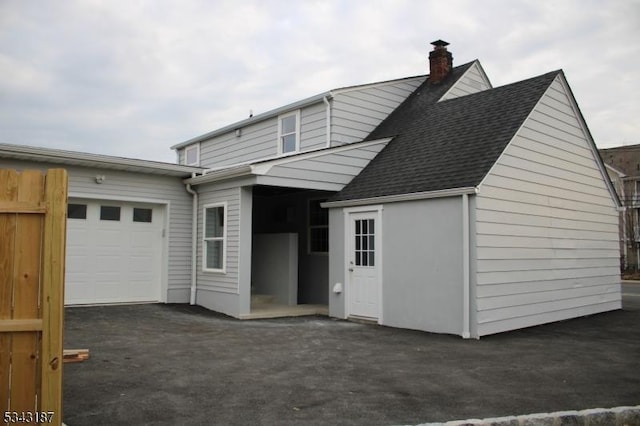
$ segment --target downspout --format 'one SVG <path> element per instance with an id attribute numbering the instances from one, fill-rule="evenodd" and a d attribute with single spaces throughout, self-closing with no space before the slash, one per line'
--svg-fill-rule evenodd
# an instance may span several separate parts
<path id="1" fill-rule="evenodd" d="M 462 223 L 463 251 L 463 314 L 462 337 L 466 339 L 470 338 L 470 240 L 469 217 L 469 203 L 468 194 L 462 194 Z"/>
<path id="2" fill-rule="evenodd" d="M 190 305 L 196 305 L 197 281 L 197 224 L 198 202 L 198 193 L 192 189 L 191 185 L 187 183 L 186 186 L 186 191 L 192 195 L 192 240 L 191 273 L 190 296 Z M 195 173 L 191 176 L 195 178 Z"/>
<path id="3" fill-rule="evenodd" d="M 329 96 L 325 96 L 324 98 L 323 96 L 323 102 L 325 103 L 326 107 L 326 147 L 329 148 L 331 147 L 331 105 L 329 100 Z"/>

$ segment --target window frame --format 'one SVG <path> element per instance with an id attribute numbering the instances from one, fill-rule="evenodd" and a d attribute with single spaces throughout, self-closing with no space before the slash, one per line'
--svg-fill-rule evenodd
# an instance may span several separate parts
<path id="1" fill-rule="evenodd" d="M 184 162 L 183 160 L 184 165 L 191 166 L 199 166 L 200 164 L 200 143 L 195 143 L 184 148 Z M 188 152 L 195 149 L 196 153 L 196 161 L 191 163 L 188 162 Z"/>
<path id="2" fill-rule="evenodd" d="M 329 248 L 327 244 L 327 251 L 312 251 L 312 229 L 327 229 L 327 243 L 328 245 L 329 233 L 329 214 L 328 209 L 323 209 L 327 211 L 327 223 L 324 225 L 312 225 L 311 220 L 311 207 L 313 202 L 318 202 L 322 203 L 328 200 L 325 198 L 309 198 L 307 206 L 307 253 L 311 255 L 322 255 L 327 256 L 329 252 Z"/>
<path id="3" fill-rule="evenodd" d="M 220 202 L 203 205 L 202 213 L 202 259 L 201 257 L 202 265 L 202 271 L 205 272 L 226 274 L 227 254 L 227 233 L 228 213 L 227 202 Z M 207 209 L 211 209 L 214 208 L 223 208 L 223 237 L 206 237 L 206 227 Z M 222 241 L 222 268 L 207 268 L 207 241 Z"/>
<path id="4" fill-rule="evenodd" d="M 277 142 L 278 146 L 277 149 L 278 155 L 289 155 L 299 153 L 300 149 L 300 109 L 295 111 L 284 114 L 278 115 L 278 135 Z M 291 151 L 284 152 L 284 146 L 282 138 L 291 134 L 295 135 L 295 149 Z M 296 121 L 295 126 L 294 132 L 284 133 L 283 135 L 283 125 L 282 127 L 283 120 L 293 116 L 294 116 Z"/>

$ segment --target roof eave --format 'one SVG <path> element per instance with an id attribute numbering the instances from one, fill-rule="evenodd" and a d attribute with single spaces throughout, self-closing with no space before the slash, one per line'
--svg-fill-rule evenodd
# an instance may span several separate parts
<path id="1" fill-rule="evenodd" d="M 177 176 L 182 177 L 193 173 L 202 171 L 202 168 L 189 166 L 120 157 L 108 156 L 96 154 L 18 145 L 0 144 L 0 157 L 11 158 L 26 161 L 46 162 L 55 164 L 102 168 L 156 174 Z"/>
<path id="2" fill-rule="evenodd" d="M 310 105 L 321 102 L 326 97 L 331 96 L 331 92 L 329 91 L 292 103 L 286 105 L 248 118 L 228 125 L 169 147 L 174 150 L 180 149 L 185 147 L 214 137 L 263 120 L 270 118 Z"/>
<path id="3" fill-rule="evenodd" d="M 334 208 L 351 207 L 398 202 L 422 200 L 428 199 L 450 197 L 465 195 L 475 195 L 478 191 L 476 187 L 462 187 L 460 188 L 453 188 L 441 190 L 430 191 L 402 194 L 388 195 L 366 198 L 332 201 L 327 202 L 320 204 L 324 208 Z"/>

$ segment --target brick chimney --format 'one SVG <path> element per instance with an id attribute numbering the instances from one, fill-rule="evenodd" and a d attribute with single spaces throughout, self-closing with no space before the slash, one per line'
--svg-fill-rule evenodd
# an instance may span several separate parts
<path id="1" fill-rule="evenodd" d="M 434 50 L 430 52 L 429 57 L 430 70 L 429 81 L 432 84 L 436 84 L 445 79 L 452 69 L 452 54 L 447 49 L 448 42 L 442 40 L 438 40 L 431 43 L 434 47 Z"/>

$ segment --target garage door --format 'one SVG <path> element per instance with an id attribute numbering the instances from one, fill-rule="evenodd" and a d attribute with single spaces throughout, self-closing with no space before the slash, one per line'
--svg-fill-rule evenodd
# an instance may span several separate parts
<path id="1" fill-rule="evenodd" d="M 164 206 L 107 201 L 83 200 L 70 199 L 68 208 L 65 298 L 65 304 L 85 304 L 159 301 L 161 289 Z"/>

